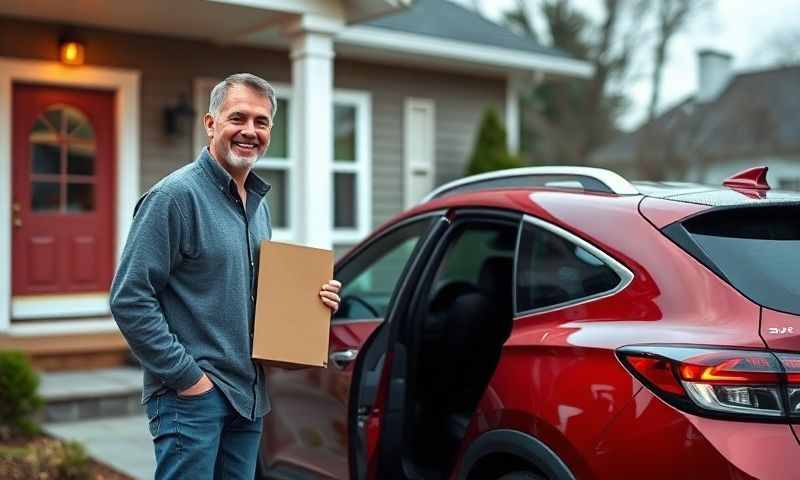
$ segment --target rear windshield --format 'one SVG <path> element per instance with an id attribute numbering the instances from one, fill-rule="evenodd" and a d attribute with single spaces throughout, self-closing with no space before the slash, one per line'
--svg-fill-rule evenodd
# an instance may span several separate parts
<path id="1" fill-rule="evenodd" d="M 800 315 L 800 222 L 800 206 L 731 208 L 712 212 L 695 217 L 682 223 L 691 238 L 707 258 L 701 260 L 714 263 L 711 267 L 719 272 L 737 289 L 752 300 L 768 308 Z"/>

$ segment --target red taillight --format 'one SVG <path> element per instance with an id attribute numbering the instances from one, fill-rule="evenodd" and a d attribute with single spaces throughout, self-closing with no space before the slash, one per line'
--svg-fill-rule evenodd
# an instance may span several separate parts
<path id="1" fill-rule="evenodd" d="M 683 387 L 678 382 L 675 376 L 673 368 L 673 362 L 662 358 L 649 357 L 630 355 L 626 359 L 632 367 L 641 375 L 650 381 L 657 387 L 665 391 L 679 395 L 685 395 Z"/>
<path id="2" fill-rule="evenodd" d="M 684 360 L 679 368 L 680 378 L 686 381 L 716 384 L 779 384 L 781 370 L 775 358 L 767 352 L 756 352 L 732 351 L 698 355 Z"/>
<path id="3" fill-rule="evenodd" d="M 785 369 L 787 378 L 787 383 L 794 384 L 800 384 L 800 357 L 789 354 L 778 353 L 777 355 Z"/>
<path id="4" fill-rule="evenodd" d="M 699 414 L 769 418 L 774 420 L 788 415 L 800 417 L 800 356 L 791 354 L 775 354 L 765 351 L 698 347 L 645 345 L 624 347 L 618 351 L 622 363 L 651 390 L 676 407 Z"/>

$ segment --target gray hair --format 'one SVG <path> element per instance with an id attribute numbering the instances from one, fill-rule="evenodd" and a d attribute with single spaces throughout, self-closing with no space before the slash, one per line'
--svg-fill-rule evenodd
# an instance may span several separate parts
<path id="1" fill-rule="evenodd" d="M 277 113 L 277 105 L 275 92 L 272 86 L 265 80 L 255 75 L 248 73 L 240 73 L 231 75 L 226 78 L 215 86 L 211 91 L 209 103 L 209 113 L 214 116 L 218 115 L 222 105 L 231 87 L 235 85 L 245 85 L 269 100 L 272 108 L 272 117 L 274 118 Z"/>

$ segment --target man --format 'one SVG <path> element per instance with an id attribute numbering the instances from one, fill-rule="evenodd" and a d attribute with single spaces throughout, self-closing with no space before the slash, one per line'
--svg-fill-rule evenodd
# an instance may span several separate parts
<path id="1" fill-rule="evenodd" d="M 270 215 L 264 197 L 270 187 L 251 171 L 257 159 L 267 150 L 276 107 L 274 90 L 265 80 L 250 74 L 231 75 L 212 90 L 209 111 L 203 119 L 210 145 L 190 164 L 162 179 L 140 200 L 111 292 L 111 309 L 118 326 L 145 370 L 143 398 L 155 447 L 157 479 L 220 478 L 253 480 L 263 418 L 270 410 L 263 370 L 251 360 L 256 278 L 260 242 L 271 237 Z M 319 292 L 320 299 L 333 313 L 338 309 L 340 284 L 332 279 Z"/>

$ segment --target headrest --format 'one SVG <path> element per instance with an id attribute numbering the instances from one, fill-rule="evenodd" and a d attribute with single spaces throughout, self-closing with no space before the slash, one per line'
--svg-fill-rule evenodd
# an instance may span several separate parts
<path id="1" fill-rule="evenodd" d="M 511 293 L 511 287 L 513 284 L 513 258 L 507 257 L 501 257 L 491 257 L 484 261 L 479 274 L 479 288 L 483 291 L 488 292 Z"/>

